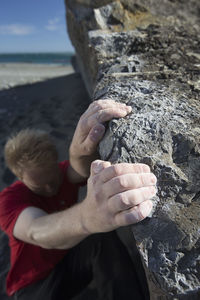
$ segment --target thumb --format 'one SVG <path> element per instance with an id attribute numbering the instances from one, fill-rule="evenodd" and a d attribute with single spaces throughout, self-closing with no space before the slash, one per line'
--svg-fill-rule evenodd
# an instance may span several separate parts
<path id="1" fill-rule="evenodd" d="M 110 166 L 111 164 L 110 162 L 106 161 L 98 160 L 96 160 L 92 162 L 91 167 L 91 175 L 96 175 L 102 171 L 104 169 Z"/>
<path id="2" fill-rule="evenodd" d="M 96 150 L 98 144 L 103 137 L 103 136 L 105 132 L 105 128 L 102 124 L 98 124 L 92 128 L 88 134 L 87 138 L 85 139 L 84 144 L 86 149 L 89 149 L 89 152 L 92 153 Z"/>

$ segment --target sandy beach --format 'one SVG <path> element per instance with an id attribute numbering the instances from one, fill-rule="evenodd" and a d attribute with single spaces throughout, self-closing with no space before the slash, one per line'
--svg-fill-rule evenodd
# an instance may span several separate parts
<path id="1" fill-rule="evenodd" d="M 0 90 L 5 89 L 11 88 L 20 85 L 34 83 L 39 81 L 57 77 L 64 76 L 68 74 L 74 73 L 73 67 L 70 64 L 69 66 L 63 65 L 47 64 L 17 63 L 0 63 Z"/>
<path id="2" fill-rule="evenodd" d="M 13 64 L 7 64 L 0 64 L 0 157 L 0 190 L 9 185 L 16 179 L 8 169 L 6 168 L 3 155 L 3 148 L 8 136 L 15 132 L 25 128 L 38 128 L 43 129 L 50 133 L 54 139 L 58 149 L 60 160 L 68 158 L 68 148 L 76 126 L 80 116 L 86 109 L 89 105 L 90 101 L 82 80 L 79 74 L 74 72 L 72 66 L 60 65 Z M 5 295 L 4 286 L 5 277 L 9 267 L 9 248 L 7 242 L 7 238 L 4 233 L 0 231 L 0 300 L 10 299 Z"/>

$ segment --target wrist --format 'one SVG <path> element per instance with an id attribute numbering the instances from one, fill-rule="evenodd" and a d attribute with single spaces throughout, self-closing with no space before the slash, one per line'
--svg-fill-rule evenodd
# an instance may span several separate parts
<path id="1" fill-rule="evenodd" d="M 86 165 L 84 157 L 80 158 L 81 157 L 76 157 L 70 156 L 69 160 L 71 168 L 81 177 L 85 179 L 87 179 L 89 176 L 90 170 L 90 166 L 86 167 L 88 166 Z"/>
<path id="2" fill-rule="evenodd" d="M 73 151 L 73 148 L 70 148 L 69 155 L 69 160 L 70 164 L 75 171 L 81 176 L 84 178 L 88 178 L 90 175 L 90 168 L 92 161 L 97 160 L 99 156 L 100 155 L 96 152 L 90 155 L 80 155 L 76 154 L 76 151 Z"/>
<path id="3" fill-rule="evenodd" d="M 81 214 L 80 212 L 81 218 L 80 216 L 82 230 L 84 233 L 84 234 L 88 236 L 92 234 L 93 232 L 89 229 L 88 222 L 90 219 L 89 215 L 88 214 L 89 209 L 86 204 L 85 206 L 86 200 L 84 199 L 80 204 L 81 212 L 80 210 Z"/>
<path id="4" fill-rule="evenodd" d="M 81 167 L 82 163 L 81 162 L 83 158 L 83 156 L 79 155 L 76 153 L 76 149 L 73 146 L 73 144 L 71 144 L 69 150 L 69 161 L 71 166 L 74 170 L 77 173 L 82 177 L 87 178 L 86 174 L 83 171 Z"/>

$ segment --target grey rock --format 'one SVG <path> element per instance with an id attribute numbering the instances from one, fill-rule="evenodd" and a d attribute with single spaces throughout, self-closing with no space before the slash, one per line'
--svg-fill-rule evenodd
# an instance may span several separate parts
<path id="1" fill-rule="evenodd" d="M 200 219 L 200 178 L 199 174 L 200 160 L 200 141 L 194 129 L 199 127 L 199 119 L 200 107 L 188 107 L 187 102 L 187 96 L 184 95 L 178 99 L 176 93 L 173 89 L 173 83 L 168 87 L 147 81 L 131 81 L 127 79 L 119 82 L 112 82 L 106 93 L 106 97 L 112 97 L 114 91 L 117 99 L 124 102 L 128 99 L 133 108 L 133 114 L 121 120 L 114 120 L 110 122 L 108 130 L 99 148 L 103 160 L 109 160 L 114 163 L 123 161 L 148 163 L 158 179 L 158 199 L 153 200 L 157 203 L 153 217 L 131 228 L 138 244 L 138 248 L 146 266 L 146 272 L 149 282 L 153 281 L 152 286 L 156 281 L 156 294 L 159 288 L 162 296 L 184 295 L 200 287 L 199 261 Z M 195 118 L 198 120 L 196 124 L 193 123 Z"/>
<path id="2" fill-rule="evenodd" d="M 200 24 L 199 20 L 200 2 L 192 0 L 172 1 L 165 0 L 151 1 L 144 0 L 140 1 L 121 0 L 96 7 L 87 5 L 87 15 L 82 13 L 81 21 L 76 12 L 83 7 L 68 5 L 68 15 L 69 33 L 76 50 L 80 70 L 92 99 L 109 98 L 132 105 L 132 113 L 125 118 L 109 122 L 105 136 L 99 146 L 99 151 L 101 158 L 115 163 L 126 162 L 139 162 L 148 164 L 157 177 L 157 195 L 153 200 L 154 204 L 152 214 L 146 219 L 138 224 L 131 226 L 131 231 L 134 236 L 132 248 L 137 247 L 146 274 L 151 300 L 190 299 L 200 299 L 200 141 L 200 82 L 199 78 L 200 70 L 200 58 L 199 54 L 200 36 Z M 129 243 L 128 248 L 131 254 L 131 247 Z"/>

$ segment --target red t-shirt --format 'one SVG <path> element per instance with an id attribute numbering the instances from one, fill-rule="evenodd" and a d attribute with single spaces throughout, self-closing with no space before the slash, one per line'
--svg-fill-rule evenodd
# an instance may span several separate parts
<path id="1" fill-rule="evenodd" d="M 9 238 L 9 243 L 11 251 L 11 257 L 10 261 L 11 265 L 7 278 L 6 286 L 8 295 L 11 295 L 19 289 L 46 277 L 58 262 L 64 257 L 68 250 L 45 249 L 16 239 L 13 235 L 14 226 L 19 215 L 25 208 L 32 206 L 42 209 L 47 213 L 51 213 L 65 209 L 69 207 L 75 203 L 78 197 L 78 189 L 79 185 L 70 183 L 67 179 L 66 170 L 69 164 L 67 160 L 59 164 L 59 166 L 64 174 L 63 181 L 59 193 L 55 196 L 46 198 L 46 197 L 39 196 L 30 191 L 21 181 L 17 181 L 9 187 L 4 189 L 0 194 L 0 226 L 2 230 L 6 232 Z"/>

